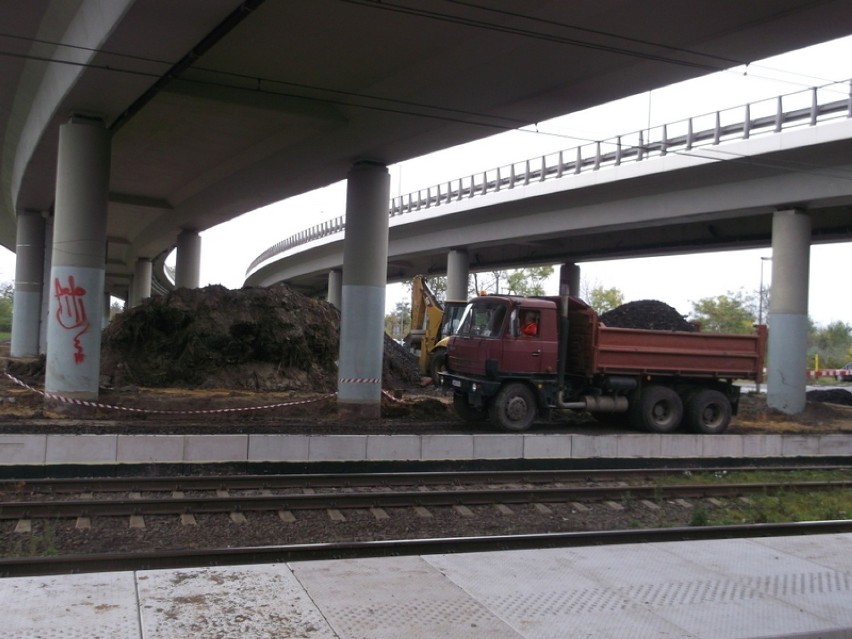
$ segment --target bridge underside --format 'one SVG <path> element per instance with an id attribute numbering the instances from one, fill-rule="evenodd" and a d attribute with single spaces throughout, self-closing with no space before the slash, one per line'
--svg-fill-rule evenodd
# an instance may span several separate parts
<path id="1" fill-rule="evenodd" d="M 652 160 L 637 168 L 637 176 L 607 181 L 604 169 L 595 177 L 596 183 L 587 187 L 547 189 L 544 183 L 490 196 L 490 203 L 447 205 L 435 208 L 419 220 L 401 221 L 389 231 L 388 282 L 405 281 L 418 274 L 446 274 L 449 250 L 466 249 L 471 272 L 527 266 L 765 247 L 771 246 L 773 212 L 798 208 L 811 216 L 811 243 L 852 242 L 852 165 L 845 164 L 852 155 L 852 142 L 843 140 L 823 145 L 750 158 L 747 162 L 721 162 L 690 165 L 686 157 L 683 168 L 655 173 Z M 326 292 L 328 269 L 340 267 L 340 242 L 336 239 L 257 269 L 247 284 L 265 284 L 283 281 L 309 295 L 322 295 Z M 808 166 L 808 170 L 789 171 L 790 166 Z"/>

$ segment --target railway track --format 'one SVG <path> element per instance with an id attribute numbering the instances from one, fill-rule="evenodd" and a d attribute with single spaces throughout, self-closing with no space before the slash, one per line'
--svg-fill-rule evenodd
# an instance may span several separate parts
<path id="1" fill-rule="evenodd" d="M 761 477 L 772 476 L 772 481 L 727 480 L 756 468 L 734 466 L 705 469 L 683 468 L 673 469 L 297 475 L 160 477 L 150 478 L 60 479 L 0 482 L 0 540 L 5 558 L 0 559 L 0 575 L 99 570 L 107 566 L 164 567 L 385 554 L 444 552 L 588 543 L 630 543 L 634 540 L 704 538 L 700 534 L 751 535 L 751 528 L 725 527 L 688 527 L 680 526 L 691 514 L 725 503 L 747 502 L 755 495 L 848 491 L 852 481 L 845 467 L 807 467 L 814 478 L 830 472 L 831 479 L 788 479 L 789 473 L 805 468 L 760 468 Z M 786 533 L 763 527 L 763 534 L 806 534 L 803 524 L 791 524 Z M 851 522 L 836 522 L 814 530 L 852 531 Z M 695 481 L 695 473 L 710 475 L 714 482 Z"/>
<path id="2" fill-rule="evenodd" d="M 183 491 L 175 491 L 168 496 L 145 498 L 138 494 L 108 499 L 84 498 L 72 495 L 72 499 L 36 501 L 5 501 L 0 504 L 0 520 L 149 516 L 273 511 L 283 513 L 308 510 L 329 510 L 408 508 L 525 504 L 618 502 L 627 499 L 655 500 L 740 497 L 752 494 L 775 494 L 779 492 L 840 490 L 852 487 L 852 481 L 826 481 L 742 483 L 605 486 L 512 487 L 498 486 L 477 488 L 461 487 L 447 490 L 411 491 L 405 490 L 314 493 L 302 494 L 232 494 L 230 490 L 219 489 L 212 496 L 187 496 Z"/>

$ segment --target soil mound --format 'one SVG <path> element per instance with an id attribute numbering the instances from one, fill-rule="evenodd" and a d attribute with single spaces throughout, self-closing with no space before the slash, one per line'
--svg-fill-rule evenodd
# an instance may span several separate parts
<path id="1" fill-rule="evenodd" d="M 807 391 L 806 396 L 806 400 L 813 402 L 822 402 L 835 404 L 839 404 L 847 406 L 852 406 L 852 392 L 837 388 L 839 389 L 816 390 Z"/>
<path id="2" fill-rule="evenodd" d="M 338 309 L 325 301 L 309 298 L 282 284 L 271 287 L 230 290 L 219 285 L 196 289 L 179 289 L 162 296 L 155 296 L 117 316 L 103 332 L 101 374 L 104 385 L 116 387 L 130 385 L 147 387 L 202 388 L 223 388 L 274 391 L 295 390 L 329 392 L 336 391 L 340 317 Z M 419 375 L 414 357 L 389 338 L 385 338 L 384 388 L 395 388 L 418 383 Z"/>
<path id="3" fill-rule="evenodd" d="M 654 300 L 642 300 L 627 303 L 600 315 L 600 321 L 607 326 L 623 328 L 628 328 L 693 332 L 697 330 L 696 326 L 687 321 L 684 316 L 672 307 L 662 302 Z"/>

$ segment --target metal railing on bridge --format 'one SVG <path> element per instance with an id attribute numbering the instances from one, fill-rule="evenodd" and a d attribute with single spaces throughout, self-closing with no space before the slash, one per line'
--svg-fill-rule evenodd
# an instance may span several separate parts
<path id="1" fill-rule="evenodd" d="M 713 112 L 548 154 L 473 174 L 391 199 L 389 215 L 394 217 L 552 179 L 559 179 L 674 153 L 695 153 L 696 148 L 717 146 L 725 142 L 742 140 L 761 135 L 775 134 L 798 127 L 810 127 L 833 120 L 852 117 L 852 80 L 825 85 Z M 296 247 L 345 230 L 344 216 L 340 216 L 300 232 L 272 246 L 255 259 L 247 269 L 246 274 L 267 260 Z"/>

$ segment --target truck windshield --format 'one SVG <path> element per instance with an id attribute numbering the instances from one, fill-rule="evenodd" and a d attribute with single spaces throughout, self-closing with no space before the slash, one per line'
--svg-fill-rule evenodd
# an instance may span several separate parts
<path id="1" fill-rule="evenodd" d="M 485 302 L 468 305 L 461 319 L 458 335 L 469 337 L 496 337 L 500 335 L 504 319 L 506 315 L 506 307 L 503 303 L 491 302 Z"/>

